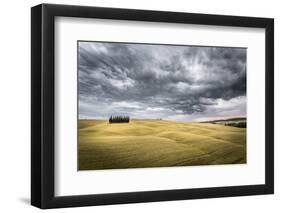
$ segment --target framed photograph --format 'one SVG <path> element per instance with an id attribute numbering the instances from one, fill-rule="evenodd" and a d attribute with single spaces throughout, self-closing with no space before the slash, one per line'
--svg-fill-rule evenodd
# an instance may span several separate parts
<path id="1" fill-rule="evenodd" d="M 31 77 L 32 108 L 31 171 L 31 204 L 40 208 L 52 208 L 146 202 L 268 194 L 273 194 L 274 188 L 274 20 L 269 18 L 244 17 L 186 13 L 43 4 L 31 8 Z"/>

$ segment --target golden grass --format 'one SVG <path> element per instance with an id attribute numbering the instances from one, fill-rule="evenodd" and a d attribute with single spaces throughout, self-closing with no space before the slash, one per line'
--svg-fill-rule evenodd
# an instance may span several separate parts
<path id="1" fill-rule="evenodd" d="M 78 162 L 79 170 L 113 169 L 130 168 L 165 167 L 172 166 L 204 165 L 246 163 L 246 129 L 220 125 L 216 124 L 200 123 L 182 122 L 159 120 L 132 120 L 128 123 L 109 124 L 107 121 L 97 120 L 80 120 L 78 130 L 79 135 L 78 150 Z"/>

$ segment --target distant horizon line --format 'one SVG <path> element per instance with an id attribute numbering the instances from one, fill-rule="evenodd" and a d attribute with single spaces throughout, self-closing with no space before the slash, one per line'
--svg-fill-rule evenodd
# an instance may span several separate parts
<path id="1" fill-rule="evenodd" d="M 187 120 L 181 119 L 183 120 L 178 119 L 174 119 L 160 118 L 140 118 L 130 117 L 130 120 L 161 120 L 172 121 L 189 122 L 204 122 L 213 121 L 222 120 L 237 119 L 241 118 L 242 119 L 247 119 L 247 117 L 246 115 L 242 116 L 243 115 L 239 116 L 224 116 L 214 117 L 194 119 Z M 105 120 L 109 120 L 110 116 L 109 118 L 78 118 L 78 120 L 98 120 L 102 121 Z"/>

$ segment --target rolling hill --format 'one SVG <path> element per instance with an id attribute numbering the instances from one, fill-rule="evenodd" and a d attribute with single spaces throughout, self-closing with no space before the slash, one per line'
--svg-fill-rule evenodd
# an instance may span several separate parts
<path id="1" fill-rule="evenodd" d="M 110 124 L 104 120 L 80 120 L 78 130 L 79 135 L 78 150 L 78 170 L 118 169 L 129 168 L 164 167 L 175 166 L 207 165 L 222 164 L 233 164 L 246 163 L 246 129 L 208 123 L 182 122 L 162 120 L 132 120 L 128 123 Z"/>

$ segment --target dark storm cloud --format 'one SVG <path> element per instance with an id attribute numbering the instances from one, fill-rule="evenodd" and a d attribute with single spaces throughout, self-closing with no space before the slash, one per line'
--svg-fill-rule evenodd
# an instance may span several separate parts
<path id="1" fill-rule="evenodd" d="M 89 118 L 107 118 L 112 114 L 127 114 L 133 117 L 140 117 L 178 119 L 194 119 L 208 117 L 245 115 L 246 111 L 246 48 L 226 48 L 206 47 L 159 45 L 89 42 L 79 42 L 78 49 L 79 104 L 79 116 Z"/>

